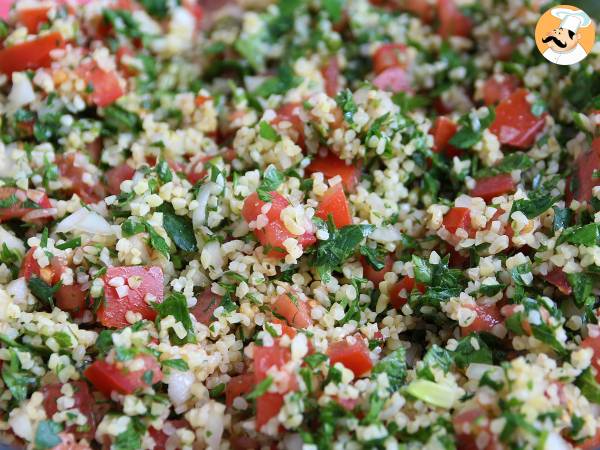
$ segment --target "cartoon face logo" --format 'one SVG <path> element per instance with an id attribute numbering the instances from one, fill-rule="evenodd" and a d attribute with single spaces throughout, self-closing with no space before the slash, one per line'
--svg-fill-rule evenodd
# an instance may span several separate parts
<path id="1" fill-rule="evenodd" d="M 561 65 L 570 65 L 575 64 L 583 60 L 591 50 L 595 37 L 595 27 L 589 16 L 583 11 L 569 5 L 562 5 L 551 9 L 544 14 L 537 23 L 535 36 L 538 49 L 548 61 Z"/>

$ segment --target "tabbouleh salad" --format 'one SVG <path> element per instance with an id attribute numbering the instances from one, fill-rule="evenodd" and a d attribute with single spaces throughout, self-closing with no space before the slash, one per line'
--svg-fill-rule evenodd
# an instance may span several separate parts
<path id="1" fill-rule="evenodd" d="M 406 449 L 591 449 L 600 443 L 600 337 L 598 302 L 600 266 L 600 45 L 578 66 L 549 65 L 536 49 L 532 31 L 541 13 L 554 4 L 540 0 L 317 0 L 243 1 L 212 12 L 188 0 L 94 0 L 80 4 L 51 1 L 18 0 L 0 26 L 0 439 L 19 447 L 39 449 Z"/>

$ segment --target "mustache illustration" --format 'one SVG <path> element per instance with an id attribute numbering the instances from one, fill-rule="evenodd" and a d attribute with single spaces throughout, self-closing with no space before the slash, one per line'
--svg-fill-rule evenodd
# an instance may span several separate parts
<path id="1" fill-rule="evenodd" d="M 549 43 L 547 42 L 553 41 L 557 46 L 561 48 L 564 48 L 568 45 L 557 38 L 554 36 L 551 35 L 547 37 L 542 39 L 543 44 L 544 43 Z"/>

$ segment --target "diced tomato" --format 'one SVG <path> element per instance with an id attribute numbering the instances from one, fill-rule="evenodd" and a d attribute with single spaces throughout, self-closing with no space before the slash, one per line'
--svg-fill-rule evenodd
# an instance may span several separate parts
<path id="1" fill-rule="evenodd" d="M 451 158 L 455 156 L 461 156 L 464 152 L 460 149 L 455 147 L 449 143 L 453 136 L 457 133 L 458 127 L 452 120 L 444 116 L 437 117 L 429 133 L 434 137 L 434 144 L 432 150 L 437 153 L 442 153 Z"/>
<path id="2" fill-rule="evenodd" d="M 94 386 L 98 391 L 102 392 L 105 396 L 110 398 L 111 392 L 115 391 L 124 395 L 129 395 L 138 389 L 142 389 L 149 386 L 144 380 L 144 376 L 147 371 L 152 371 L 152 385 L 162 380 L 163 376 L 158 362 L 154 357 L 147 355 L 143 355 L 135 358 L 136 361 L 141 359 L 144 364 L 142 369 L 132 371 L 128 371 L 123 363 L 118 362 L 113 364 L 108 363 L 103 360 L 96 360 L 84 370 L 83 374 Z"/>
<path id="3" fill-rule="evenodd" d="M 406 69 L 399 67 L 391 67 L 384 70 L 373 79 L 373 85 L 379 89 L 384 91 L 397 92 L 412 92 L 410 77 Z"/>
<path id="4" fill-rule="evenodd" d="M 390 303 L 395 309 L 400 310 L 407 302 L 411 292 L 415 289 L 423 294 L 426 290 L 426 286 L 421 283 L 416 283 L 414 279 L 408 276 L 406 276 L 389 289 L 389 299 Z"/>
<path id="5" fill-rule="evenodd" d="M 458 228 L 459 228 L 469 231 L 471 230 L 470 209 L 463 207 L 452 207 L 449 211 L 443 218 L 443 225 L 450 233 L 454 234 Z"/>
<path id="6" fill-rule="evenodd" d="M 189 423 L 185 420 L 178 419 L 180 420 L 167 420 L 164 424 L 162 429 L 158 430 L 151 426 L 149 427 L 148 432 L 154 441 L 154 449 L 160 450 L 162 449 L 166 449 L 167 442 L 170 436 L 175 433 L 177 429 L 189 427 Z M 171 434 L 167 435 L 165 431 L 167 428 Z"/>
<path id="7" fill-rule="evenodd" d="M 93 103 L 100 107 L 105 107 L 111 104 L 123 95 L 124 93 L 119 82 L 119 79 L 116 73 L 106 71 L 98 66 L 95 62 L 82 64 L 77 70 L 77 74 L 85 81 L 92 91 L 89 97 Z"/>
<path id="8" fill-rule="evenodd" d="M 273 393 L 267 392 L 256 399 L 256 429 L 259 430 L 274 417 L 279 413 L 284 401 L 284 396 L 279 393 Z"/>
<path id="9" fill-rule="evenodd" d="M 488 47 L 490 53 L 495 60 L 505 61 L 510 60 L 516 49 L 517 45 L 521 42 L 522 38 L 517 38 L 509 35 L 505 32 L 501 31 L 492 31 L 489 35 Z"/>
<path id="10" fill-rule="evenodd" d="M 94 400 L 89 391 L 87 383 L 83 381 L 71 381 L 70 384 L 74 392 L 72 397 L 74 401 L 73 407 L 88 419 L 84 426 L 72 425 L 68 426 L 65 431 L 73 434 L 79 439 L 86 439 L 90 442 L 94 437 L 96 427 L 95 418 L 92 409 Z M 52 416 L 58 411 L 57 400 L 64 395 L 61 393 L 62 383 L 56 383 L 43 386 L 41 390 L 44 398 L 43 403 L 47 418 L 52 419 Z"/>
<path id="11" fill-rule="evenodd" d="M 325 86 L 325 91 L 327 95 L 331 97 L 335 97 L 339 91 L 339 82 L 340 70 L 337 56 L 333 55 L 328 59 L 327 64 L 323 67 L 322 71 L 322 75 L 324 80 Z"/>
<path id="12" fill-rule="evenodd" d="M 462 252 L 458 251 L 451 247 L 449 250 L 450 255 L 449 262 L 449 267 L 454 268 L 459 268 L 463 269 L 467 267 L 470 259 L 468 255 L 463 254 Z"/>
<path id="13" fill-rule="evenodd" d="M 254 374 L 250 373 L 239 375 L 231 378 L 227 384 L 225 390 L 226 405 L 231 407 L 235 398 L 245 395 L 249 393 L 254 389 L 255 383 L 255 379 Z"/>
<path id="14" fill-rule="evenodd" d="M 352 224 L 352 217 L 350 212 L 350 208 L 343 189 L 342 184 L 338 183 L 327 190 L 324 195 L 315 213 L 315 215 L 325 221 L 327 221 L 330 214 L 337 229 Z"/>
<path id="15" fill-rule="evenodd" d="M 520 84 L 520 80 L 514 75 L 496 74 L 487 79 L 484 83 L 482 90 L 483 100 L 486 105 L 494 105 L 509 98 L 513 92 L 519 88 Z"/>
<path id="16" fill-rule="evenodd" d="M 597 450 L 600 446 L 600 428 L 597 428 L 596 431 L 595 435 L 587 439 L 586 439 L 582 442 L 576 444 L 578 449 L 585 450 Z"/>
<path id="17" fill-rule="evenodd" d="M 527 149 L 534 144 L 536 136 L 544 129 L 547 113 L 544 113 L 537 118 L 531 111 L 531 105 L 527 99 L 529 92 L 525 89 L 518 89 L 510 95 L 510 97 L 500 102 L 496 109 L 496 116 L 494 121 L 490 127 L 490 131 L 497 136 L 501 144 L 523 149 Z"/>
<path id="18" fill-rule="evenodd" d="M 282 122 L 289 122 L 292 126 L 284 129 L 285 133 L 298 145 L 304 149 L 305 141 L 304 121 L 300 116 L 303 106 L 299 103 L 287 103 L 280 106 L 276 111 L 276 117 L 271 122 L 272 125 L 277 125 Z"/>
<path id="19" fill-rule="evenodd" d="M 49 19 L 48 16 L 50 9 L 49 7 L 34 7 L 32 8 L 26 8 L 18 10 L 18 21 L 22 24 L 27 28 L 29 34 L 36 34 L 38 31 L 41 24 L 47 23 Z"/>
<path id="20" fill-rule="evenodd" d="M 123 181 L 130 180 L 132 179 L 135 173 L 135 169 L 127 164 L 125 163 L 118 166 L 114 167 L 110 169 L 105 172 L 106 183 L 108 192 L 112 195 L 119 195 L 121 191 L 120 186 Z"/>
<path id="21" fill-rule="evenodd" d="M 581 347 L 586 348 L 591 348 L 594 352 L 592 357 L 591 364 L 596 370 L 596 379 L 600 384 L 600 331 L 596 328 L 592 328 L 588 336 L 581 342 Z"/>
<path id="22" fill-rule="evenodd" d="M 592 197 L 592 191 L 594 187 L 600 185 L 600 178 L 596 178 L 593 173 L 597 170 L 600 170 L 600 137 L 592 141 L 590 152 L 584 152 L 578 156 L 574 163 L 575 167 L 572 176 L 568 178 L 566 189 L 566 201 L 568 207 L 574 199 L 581 202 L 590 202 Z"/>
<path id="23" fill-rule="evenodd" d="M 277 297 L 272 305 L 272 310 L 275 315 L 283 317 L 287 322 L 291 326 L 302 329 L 306 328 L 312 324 L 312 320 L 310 314 L 310 309 L 307 303 L 297 298 L 294 301 L 288 294 L 282 294 Z"/>
<path id="24" fill-rule="evenodd" d="M 370 0 L 370 3 L 385 8 L 392 10 L 403 11 L 411 13 L 420 18 L 425 23 L 430 23 L 433 21 L 435 14 L 435 9 L 427 1 L 421 0 Z"/>
<path id="25" fill-rule="evenodd" d="M 402 59 L 402 55 L 406 53 L 406 47 L 404 44 L 394 43 L 387 43 L 380 46 L 375 52 L 373 56 L 374 73 L 379 74 L 390 67 L 404 67 L 405 63 Z"/>
<path id="26" fill-rule="evenodd" d="M 385 274 L 391 271 L 394 263 L 394 261 L 391 255 L 387 254 L 384 260 L 384 266 L 381 270 L 377 270 L 370 265 L 365 257 L 361 256 L 360 260 L 363 268 L 363 276 L 372 282 L 377 287 L 384 279 Z"/>
<path id="27" fill-rule="evenodd" d="M 55 294 L 55 297 L 57 301 L 57 306 L 64 311 L 81 311 L 86 306 L 87 292 L 81 285 L 77 284 L 61 286 Z"/>
<path id="28" fill-rule="evenodd" d="M 360 179 L 361 170 L 361 166 L 360 162 L 350 165 L 333 153 L 329 152 L 324 155 L 320 153 L 317 155 L 306 169 L 307 176 L 318 172 L 322 172 L 326 180 L 339 175 L 342 179 L 342 183 L 345 189 L 350 192 L 353 192 Z"/>
<path id="29" fill-rule="evenodd" d="M 551 271 L 544 277 L 546 281 L 553 285 L 562 293 L 566 295 L 571 295 L 572 289 L 568 282 L 566 275 L 560 267 L 556 267 Z"/>
<path id="30" fill-rule="evenodd" d="M 137 69 L 126 63 L 124 60 L 127 57 L 134 57 L 135 55 L 134 50 L 127 46 L 122 46 L 117 49 L 115 56 L 117 63 L 118 68 L 127 76 L 135 76 L 137 73 Z"/>
<path id="31" fill-rule="evenodd" d="M 52 61 L 50 54 L 52 50 L 63 48 L 66 43 L 61 34 L 57 32 L 53 32 L 33 40 L 12 46 L 0 49 L 0 72 L 9 76 L 14 72 L 18 72 L 28 70 L 35 70 L 42 67 L 49 67 Z"/>
<path id="32" fill-rule="evenodd" d="M 469 325 L 465 327 L 461 327 L 461 332 L 464 337 L 472 332 L 490 332 L 494 326 L 502 322 L 503 321 L 503 317 L 499 310 L 498 305 L 494 304 L 488 305 L 478 305 L 469 308 L 474 310 L 476 314 L 475 320 Z"/>
<path id="33" fill-rule="evenodd" d="M 98 164 L 100 160 L 102 154 L 103 146 L 103 142 L 100 136 L 93 141 L 87 144 L 85 148 L 90 158 L 93 163 Z"/>
<path id="34" fill-rule="evenodd" d="M 283 242 L 290 237 L 296 238 L 305 249 L 316 242 L 313 230 L 307 231 L 303 236 L 294 236 L 288 231 L 280 217 L 281 213 L 289 204 L 288 200 L 280 194 L 276 192 L 271 192 L 271 206 L 267 214 L 269 221 L 265 227 L 253 230 L 253 232 L 261 244 L 269 249 L 267 253 L 268 256 L 280 258 L 285 256 L 285 252 Z M 242 211 L 242 215 L 248 223 L 255 221 L 260 214 L 263 207 L 266 203 L 260 200 L 256 191 L 246 198 Z"/>
<path id="35" fill-rule="evenodd" d="M 214 310 L 221 304 L 222 297 L 211 292 L 210 288 L 206 288 L 197 299 L 197 303 L 190 309 L 190 313 L 197 319 L 197 321 L 205 325 L 209 325 L 211 321 L 212 323 Z"/>
<path id="36" fill-rule="evenodd" d="M 45 192 L 31 189 L 25 190 L 12 187 L 0 187 L 0 200 L 5 202 L 12 203 L 10 207 L 0 207 L 0 223 L 13 219 L 19 219 L 28 222 L 52 217 L 54 211 L 48 197 Z"/>
<path id="37" fill-rule="evenodd" d="M 486 202 L 490 201 L 494 198 L 509 193 L 514 193 L 516 189 L 515 184 L 510 174 L 499 174 L 499 175 L 478 179 L 475 186 L 469 194 L 473 197 L 482 197 Z"/>
<path id="38" fill-rule="evenodd" d="M 161 303 L 163 299 L 163 273 L 161 267 L 127 266 L 121 267 L 109 267 L 104 277 L 104 286 L 105 300 L 98 309 L 97 316 L 100 323 L 106 327 L 122 328 L 130 325 L 126 318 L 126 314 L 129 310 L 140 314 L 145 320 L 154 320 L 157 311 L 147 302 L 147 296 L 152 296 L 155 303 Z M 128 291 L 120 297 L 116 287 L 110 285 L 117 278 L 122 278 L 125 286 L 129 286 Z"/>
<path id="39" fill-rule="evenodd" d="M 330 344 L 328 350 L 328 355 L 332 366 L 336 363 L 341 363 L 348 369 L 352 370 L 356 377 L 360 377 L 365 375 L 372 369 L 373 365 L 370 357 L 369 350 L 363 338 L 356 336 L 351 344 L 347 339 Z"/>
<path id="40" fill-rule="evenodd" d="M 89 204 L 96 203 L 105 198 L 105 192 L 104 188 L 100 183 L 94 184 L 88 184 L 83 181 L 86 173 L 86 168 L 79 165 L 76 153 L 69 153 L 67 154 L 61 154 L 56 156 L 56 161 L 59 171 L 67 190 L 72 193 L 78 195 L 85 203 Z"/>
<path id="41" fill-rule="evenodd" d="M 503 448 L 498 441 L 497 435 L 493 434 L 490 430 L 490 423 L 484 410 L 476 406 L 460 412 L 454 415 L 452 422 L 458 446 L 461 450 L 500 450 Z M 476 444 L 483 439 L 479 436 L 487 436 L 484 448 Z"/>
<path id="42" fill-rule="evenodd" d="M 237 155 L 235 150 L 231 148 L 226 148 L 218 154 L 211 155 L 207 155 L 200 157 L 194 157 L 184 171 L 188 180 L 191 184 L 195 184 L 208 175 L 208 168 L 207 163 L 215 159 L 220 158 L 229 163 L 235 159 Z"/>
<path id="43" fill-rule="evenodd" d="M 441 37 L 446 38 L 453 36 L 468 37 L 471 33 L 473 25 L 471 19 L 463 14 L 458 7 L 455 0 L 437 0 L 437 8 L 439 23 L 438 33 Z"/>
<path id="44" fill-rule="evenodd" d="M 241 435 L 230 435 L 229 439 L 232 450 L 254 450 L 262 447 L 261 446 L 260 443 L 255 439 L 248 436 L 248 435 L 243 434 Z"/>

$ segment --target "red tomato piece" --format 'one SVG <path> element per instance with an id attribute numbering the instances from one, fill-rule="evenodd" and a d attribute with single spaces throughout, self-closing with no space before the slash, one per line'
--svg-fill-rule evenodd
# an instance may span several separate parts
<path id="1" fill-rule="evenodd" d="M 434 20 L 435 14 L 435 8 L 432 8 L 428 2 L 421 0 L 370 0 L 370 3 L 394 11 L 403 11 L 411 13 L 420 18 L 425 23 L 430 23 Z"/>
<path id="2" fill-rule="evenodd" d="M 303 329 L 306 328 L 312 324 L 312 319 L 310 315 L 310 310 L 309 306 L 306 302 L 298 299 L 293 300 L 288 294 L 282 294 L 277 297 L 272 305 L 272 310 L 275 315 L 281 316 L 286 320 L 288 324 L 294 327 Z"/>
<path id="3" fill-rule="evenodd" d="M 189 423 L 185 420 L 180 419 L 178 420 L 167 420 L 160 431 L 151 426 L 149 427 L 148 432 L 153 439 L 155 443 L 153 448 L 158 450 L 161 449 L 166 449 L 167 441 L 172 434 L 174 434 L 175 430 L 182 428 L 189 427 Z M 166 427 L 170 430 L 171 434 L 167 435 L 165 431 Z"/>
<path id="4" fill-rule="evenodd" d="M 592 191 L 595 186 L 600 185 L 600 178 L 594 177 L 594 172 L 600 169 L 600 137 L 592 140 L 591 151 L 580 154 L 576 160 L 573 175 L 567 179 L 566 196 L 567 206 L 570 205 L 573 199 L 581 202 L 585 201 L 590 203 L 592 196 Z"/>
<path id="5" fill-rule="evenodd" d="M 547 112 L 536 118 L 531 111 L 531 105 L 527 99 L 529 92 L 525 89 L 518 89 L 496 107 L 496 116 L 494 121 L 490 127 L 490 131 L 497 136 L 501 144 L 523 149 L 531 147 L 535 142 L 536 136 L 544 129 Z"/>
<path id="6" fill-rule="evenodd" d="M 85 80 L 88 85 L 92 90 L 89 96 L 90 100 L 99 107 L 105 107 L 111 104 L 123 95 L 124 93 L 119 82 L 119 79 L 116 73 L 106 71 L 101 68 L 94 62 L 84 64 L 77 69 L 77 73 L 81 78 Z"/>
<path id="7" fill-rule="evenodd" d="M 470 18 L 461 13 L 461 12 L 454 0 L 437 0 L 437 8 L 439 23 L 438 34 L 444 38 L 448 38 L 452 36 L 468 37 L 471 33 L 473 24 Z"/>
<path id="8" fill-rule="evenodd" d="M 404 67 L 405 63 L 400 56 L 406 52 L 406 47 L 404 44 L 394 43 L 387 43 L 380 46 L 375 52 L 373 56 L 374 73 L 379 74 L 390 67 Z"/>
<path id="9" fill-rule="evenodd" d="M 495 176 L 479 179 L 476 182 L 475 187 L 471 190 L 470 195 L 473 197 L 481 197 L 487 202 L 498 196 L 509 193 L 514 193 L 516 189 L 515 184 L 510 174 L 500 174 Z"/>
<path id="10" fill-rule="evenodd" d="M 499 75 L 493 75 L 485 81 L 482 90 L 483 100 L 486 105 L 494 105 L 509 98 L 513 92 L 517 90 L 520 85 L 520 81 L 516 76 L 503 74 Z"/>
<path id="11" fill-rule="evenodd" d="M 103 278 L 104 282 L 105 302 L 98 307 L 97 316 L 100 323 L 106 327 L 122 328 L 130 325 L 126 318 L 127 311 L 133 311 L 141 314 L 144 319 L 153 320 L 156 316 L 156 311 L 146 300 L 146 295 L 154 296 L 154 302 L 161 303 L 163 299 L 163 273 L 161 267 L 126 266 L 122 267 L 109 267 Z M 129 286 L 128 292 L 121 298 L 117 292 L 117 288 L 110 285 L 111 281 L 119 277 L 123 279 L 124 284 Z M 133 282 L 135 288 L 128 284 Z M 128 280 L 133 276 L 134 280 Z M 141 283 L 136 282 L 141 279 Z"/>
<path id="12" fill-rule="evenodd" d="M 271 122 L 272 125 L 277 125 L 282 122 L 289 122 L 292 126 L 285 129 L 286 134 L 298 145 L 304 149 L 305 140 L 304 121 L 300 116 L 303 106 L 299 103 L 287 103 L 280 106 L 276 111 L 276 117 Z"/>
<path id="13" fill-rule="evenodd" d="M 461 332 L 464 337 L 472 332 L 487 332 L 491 331 L 493 327 L 503 321 L 503 317 L 499 310 L 498 305 L 494 304 L 488 305 L 477 305 L 471 308 L 476 312 L 476 318 L 471 324 L 465 327 L 461 327 Z"/>
<path id="14" fill-rule="evenodd" d="M 107 189 L 109 194 L 114 195 L 119 195 L 121 191 L 120 186 L 123 181 L 130 180 L 132 179 L 135 173 L 135 169 L 125 163 L 118 166 L 112 168 L 106 171 L 105 174 Z"/>
<path id="15" fill-rule="evenodd" d="M 221 304 L 222 297 L 211 292 L 210 288 L 204 290 L 197 300 L 197 303 L 190 309 L 190 313 L 195 317 L 197 321 L 208 326 L 213 319 L 214 310 Z"/>
<path id="16" fill-rule="evenodd" d="M 391 271 L 394 263 L 392 256 L 390 254 L 386 254 L 384 261 L 384 266 L 381 270 L 377 270 L 370 265 L 365 257 L 361 256 L 360 260 L 363 268 L 363 276 L 375 284 L 373 285 L 378 286 L 384 279 L 385 274 Z"/>
<path id="17" fill-rule="evenodd" d="M 56 163 L 67 190 L 73 194 L 77 194 L 86 204 L 96 203 L 105 198 L 105 192 L 104 187 L 100 184 L 96 184 L 92 185 L 88 184 L 83 181 L 86 171 L 85 167 L 80 166 L 75 153 L 70 153 L 65 155 L 57 155 L 56 159 Z"/>
<path id="18" fill-rule="evenodd" d="M 394 308 L 398 310 L 402 308 L 407 302 L 411 292 L 415 289 L 423 294 L 426 290 L 426 286 L 421 283 L 417 283 L 412 277 L 406 276 L 404 278 L 391 287 L 389 294 L 390 303 Z"/>
<path id="19" fill-rule="evenodd" d="M 245 395 L 249 393 L 253 390 L 255 385 L 254 374 L 250 373 L 239 375 L 231 378 L 227 384 L 225 390 L 225 401 L 227 406 L 231 407 L 235 398 Z"/>
<path id="20" fill-rule="evenodd" d="M 342 183 L 345 189 L 350 192 L 353 192 L 360 179 L 361 170 L 361 166 L 360 162 L 350 165 L 336 155 L 330 152 L 323 155 L 320 153 L 315 157 L 306 169 L 307 176 L 318 172 L 322 172 L 326 180 L 339 175 L 342 179 Z"/>
<path id="21" fill-rule="evenodd" d="M 51 204 L 48 197 L 45 192 L 31 189 L 25 190 L 12 187 L 0 187 L 0 200 L 7 201 L 13 204 L 8 207 L 0 208 L 0 223 L 13 219 L 19 219 L 28 222 L 52 217 L 53 213 Z"/>
<path id="22" fill-rule="evenodd" d="M 49 22 L 48 13 L 50 11 L 50 7 L 35 7 L 33 8 L 27 8 L 18 10 L 18 21 L 22 24 L 27 28 L 29 34 L 35 34 L 38 32 L 40 25 Z"/>
<path id="23" fill-rule="evenodd" d="M 277 393 L 273 393 L 267 392 L 256 399 L 256 429 L 259 430 L 268 422 L 279 413 L 284 401 L 284 395 Z"/>
<path id="24" fill-rule="evenodd" d="M 435 121 L 429 133 L 434 137 L 434 144 L 432 150 L 437 153 L 442 153 L 451 158 L 455 156 L 460 156 L 463 154 L 463 150 L 455 147 L 449 143 L 453 136 L 457 133 L 458 127 L 453 121 L 446 117 L 440 115 Z"/>
<path id="25" fill-rule="evenodd" d="M 490 431 L 490 424 L 487 418 L 486 411 L 476 406 L 474 407 L 457 413 L 452 420 L 454 430 L 458 446 L 462 450 L 499 450 L 503 448 L 498 441 L 497 436 Z M 478 446 L 477 443 L 482 435 L 487 435 L 488 437 L 485 447 Z"/>
<path id="26" fill-rule="evenodd" d="M 325 91 L 329 97 L 335 97 L 339 91 L 339 80 L 340 70 L 338 61 L 337 56 L 333 55 L 328 59 L 327 63 L 323 68 L 321 72 L 324 80 L 325 87 Z"/>
<path id="27" fill-rule="evenodd" d="M 470 231 L 471 227 L 470 210 L 464 207 L 452 207 L 449 211 L 443 218 L 443 225 L 450 233 L 454 234 L 459 227 L 465 230 Z"/>
<path id="28" fill-rule="evenodd" d="M 315 213 L 315 215 L 325 221 L 327 221 L 330 214 L 337 229 L 352 224 L 352 218 L 349 205 L 341 183 L 339 183 L 327 189 Z"/>
<path id="29" fill-rule="evenodd" d="M 339 362 L 354 373 L 356 377 L 361 377 L 368 373 L 373 367 L 368 348 L 364 341 L 361 337 L 355 337 L 353 342 L 350 342 L 346 339 L 330 344 L 327 352 L 330 359 L 331 366 Z"/>
<path id="30" fill-rule="evenodd" d="M 594 351 L 592 358 L 591 364 L 596 370 L 596 379 L 600 384 L 600 333 L 597 328 L 593 328 L 588 336 L 581 342 L 581 347 L 586 348 L 590 348 Z"/>
<path id="31" fill-rule="evenodd" d="M 568 282 L 566 275 L 560 267 L 556 267 L 544 277 L 546 281 L 555 286 L 562 293 L 566 295 L 570 295 L 572 293 L 572 289 Z"/>
<path id="32" fill-rule="evenodd" d="M 110 364 L 103 360 L 96 360 L 84 370 L 83 374 L 94 386 L 98 390 L 106 396 L 110 398 L 111 391 L 115 391 L 124 395 L 128 395 L 133 393 L 138 389 L 142 389 L 149 386 L 144 380 L 144 374 L 148 371 L 152 371 L 152 385 L 162 380 L 163 376 L 159 364 L 154 357 L 147 355 L 143 355 L 135 358 L 137 360 L 141 359 L 144 363 L 144 367 L 140 370 L 128 371 L 122 363 L 118 363 Z"/>
<path id="33" fill-rule="evenodd" d="M 492 31 L 489 36 L 488 46 L 490 53 L 495 60 L 505 61 L 510 60 L 516 48 L 522 39 L 511 36 L 502 31 Z"/>
<path id="34" fill-rule="evenodd" d="M 412 92 L 410 77 L 405 69 L 401 67 L 391 67 L 384 70 L 373 79 L 373 85 L 381 90 L 393 92 Z"/>
<path id="35" fill-rule="evenodd" d="M 73 388 L 74 393 L 73 395 L 74 403 L 73 408 L 79 409 L 79 412 L 87 418 L 87 422 L 84 426 L 71 425 L 64 430 L 69 433 L 73 433 L 78 439 L 86 439 L 90 441 L 94 438 L 96 427 L 95 419 L 92 409 L 94 400 L 89 391 L 87 383 L 83 381 L 72 381 L 69 383 Z M 43 386 L 41 390 L 44 398 L 43 404 L 46 415 L 49 419 L 58 411 L 57 400 L 63 396 L 61 389 L 64 384 L 58 383 Z"/>
<path id="36" fill-rule="evenodd" d="M 276 343 L 274 345 L 269 347 L 259 346 L 254 346 L 254 357 L 253 364 L 255 381 L 256 385 L 266 378 L 268 371 L 271 367 L 281 368 L 290 360 L 291 354 L 289 348 L 281 347 Z"/>
<path id="37" fill-rule="evenodd" d="M 596 431 L 595 435 L 587 439 L 582 442 L 576 444 L 578 449 L 585 450 L 597 450 L 600 445 L 600 429 L 599 427 Z"/>
<path id="38" fill-rule="evenodd" d="M 49 67 L 52 61 L 50 54 L 52 50 L 63 48 L 66 43 L 61 34 L 57 32 L 53 32 L 33 40 L 12 46 L 0 49 L 0 72 L 10 76 L 14 72 L 18 72 L 28 70 L 34 70 L 43 67 Z"/>

